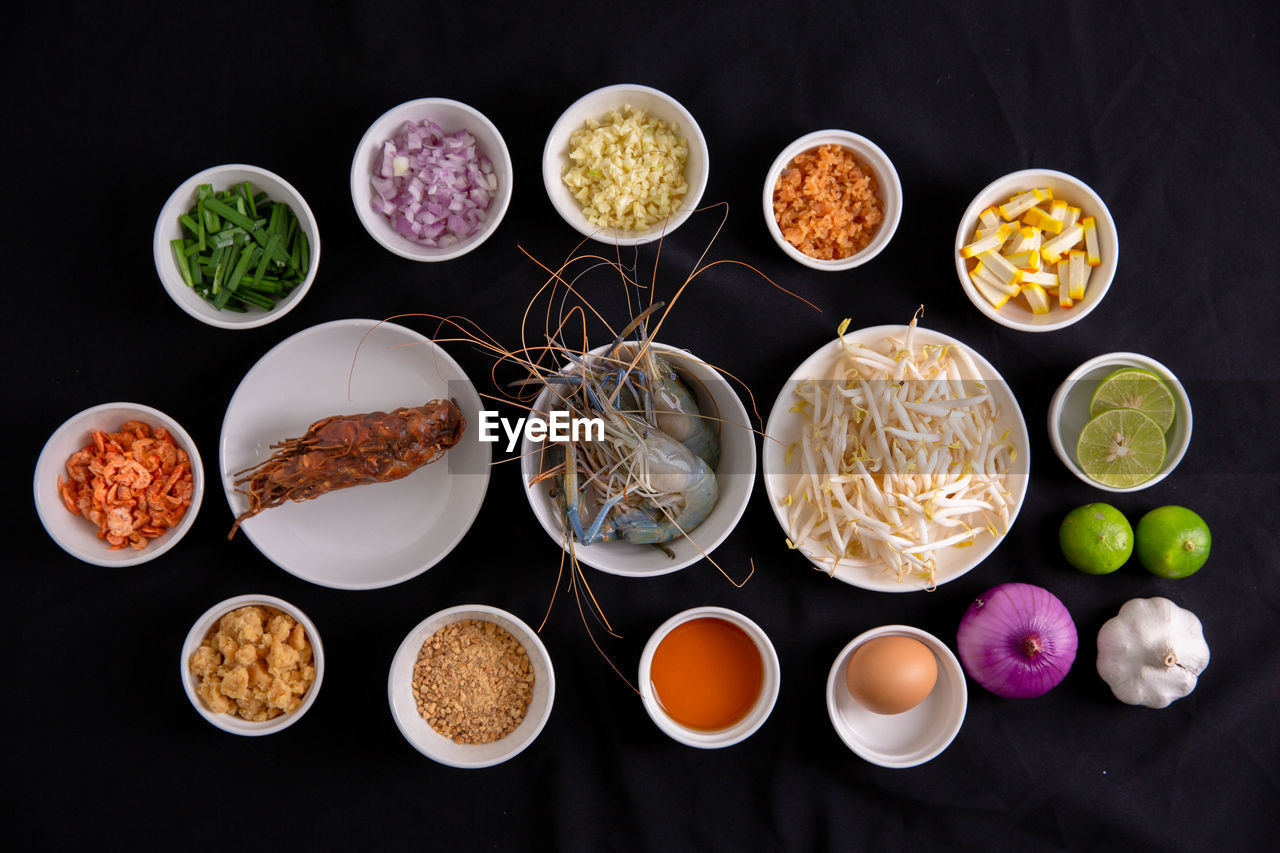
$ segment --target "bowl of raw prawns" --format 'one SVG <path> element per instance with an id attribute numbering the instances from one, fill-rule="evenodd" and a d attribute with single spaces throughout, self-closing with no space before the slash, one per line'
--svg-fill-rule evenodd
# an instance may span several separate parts
<path id="1" fill-rule="evenodd" d="M 545 531 L 575 561 L 614 575 L 644 577 L 671 573 L 704 559 L 729 536 L 744 512 L 754 485 L 757 458 L 754 432 L 745 407 L 724 374 L 686 350 L 642 339 L 611 343 L 582 354 L 562 351 L 566 364 L 559 373 L 544 375 L 532 411 L 546 418 L 552 411 L 566 411 L 573 417 L 601 419 L 604 428 L 598 439 L 584 428 L 580 440 L 536 442 L 526 438 L 521 449 L 522 478 L 532 510 Z"/>

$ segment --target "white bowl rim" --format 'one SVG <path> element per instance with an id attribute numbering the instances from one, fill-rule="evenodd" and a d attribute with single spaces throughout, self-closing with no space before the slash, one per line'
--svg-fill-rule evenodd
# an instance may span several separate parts
<path id="1" fill-rule="evenodd" d="M 544 144 L 542 160 L 543 180 L 548 199 L 561 218 L 579 233 L 592 240 L 614 246 L 637 246 L 664 239 L 682 225 L 696 211 L 709 181 L 710 157 L 705 135 L 692 113 L 678 100 L 666 92 L 644 84 L 617 83 L 595 89 L 582 95 L 564 110 L 553 125 Z M 559 181 L 561 160 L 551 141 L 562 136 L 567 140 L 566 128 L 571 124 L 576 127 L 582 122 L 570 122 L 570 116 L 587 100 L 615 93 L 638 92 L 669 103 L 685 127 L 690 159 L 696 154 L 702 162 L 702 174 L 697 186 L 691 186 L 684 203 L 663 223 L 635 233 L 597 226 L 586 221 L 579 208 L 560 203 L 559 197 L 552 189 L 554 164 L 554 180 Z"/>
<path id="2" fill-rule="evenodd" d="M 705 749 L 723 748 L 735 745 L 745 740 L 761 728 L 771 715 L 780 692 L 781 682 L 781 664 L 775 648 L 769 636 L 757 623 L 738 611 L 719 606 L 699 606 L 684 610 L 668 618 L 652 633 L 643 650 L 638 669 L 638 685 L 644 708 L 657 727 L 674 740 L 685 745 Z M 719 618 L 743 630 L 753 641 L 760 655 L 764 672 L 760 696 L 751 710 L 737 723 L 723 731 L 705 732 L 686 727 L 672 720 L 659 705 L 649 677 L 653 658 L 659 645 L 675 627 L 698 618 Z"/>
<path id="3" fill-rule="evenodd" d="M 194 622 L 185 639 L 180 657 L 180 675 L 185 692 L 194 709 L 210 724 L 229 733 L 252 737 L 272 734 L 293 725 L 314 704 L 324 677 L 324 652 L 319 633 L 311 619 L 298 607 L 278 597 L 264 594 L 242 594 L 227 599 L 209 608 Z M 220 617 L 236 609 L 250 605 L 268 606 L 282 611 L 303 625 L 312 646 L 316 676 L 300 706 L 293 711 L 282 714 L 270 720 L 257 722 L 244 720 L 233 714 L 217 714 L 207 707 L 195 691 L 194 680 L 189 671 L 189 659 Z"/>
<path id="4" fill-rule="evenodd" d="M 696 553 L 684 559 L 670 560 L 656 569 L 641 571 L 610 565 L 607 560 L 598 558 L 599 552 L 590 550 L 598 546 L 582 546 L 574 542 L 576 561 L 608 574 L 623 577 L 649 578 L 661 576 L 685 569 L 706 559 L 733 533 L 743 516 L 754 492 L 756 476 L 754 472 L 746 482 L 746 490 L 742 500 L 722 534 L 705 544 L 700 544 Z M 539 513 L 533 502 L 542 498 L 537 488 L 529 485 L 528 478 L 524 476 L 526 464 L 532 465 L 536 450 L 526 438 L 521 445 L 522 465 L 521 469 L 525 494 L 536 519 L 547 534 L 562 549 L 562 532 L 552 529 Z M 750 427 L 751 417 L 731 383 L 713 366 L 688 350 L 652 340 L 651 345 L 655 351 L 679 353 L 688 357 L 684 360 L 700 364 L 720 377 L 736 402 L 737 410 L 731 415 L 741 415 L 744 426 Z M 753 472 L 759 471 L 759 458 L 753 429 L 752 438 L 745 444 Z M 545 389 L 535 400 L 530 409 L 539 410 L 546 393 Z M 598 354 L 613 345 L 607 344 L 590 350 L 591 354 Z M 599 543 L 597 544 L 635 547 L 624 543 Z M 722 420 L 730 420 L 722 411 Z M 680 365 L 673 365 L 680 371 Z"/>
<path id="5" fill-rule="evenodd" d="M 963 570 L 938 582 L 937 586 L 953 581 L 977 568 L 1006 540 L 1025 503 L 1031 476 L 1031 438 L 1021 406 L 1003 374 L 977 350 L 955 337 L 928 327 L 917 326 L 917 331 L 933 337 L 948 345 L 961 347 L 979 368 L 986 366 L 1008 390 L 1008 396 L 1020 430 L 1016 436 L 1026 447 L 1019 447 L 1019 459 L 1025 462 L 1028 470 L 1012 474 L 1021 478 L 1018 497 L 1005 534 L 995 541 L 985 555 Z M 763 455 L 767 457 L 771 446 L 769 437 L 774 435 L 775 418 L 784 415 L 792 406 L 788 400 L 784 406 L 783 395 L 806 363 L 840 346 L 840 338 L 834 338 L 803 359 L 789 375 L 771 409 L 766 422 Z M 909 326 L 898 324 L 885 324 L 846 331 L 844 338 L 856 343 L 860 338 L 875 336 L 879 340 L 891 335 L 902 337 Z M 864 579 L 846 578 L 837 573 L 835 579 L 859 588 L 878 592 L 907 593 L 926 590 L 919 585 L 900 583 L 875 585 Z M 775 473 L 763 469 L 765 489 L 774 517 L 786 532 L 787 526 L 774 491 Z M 805 555 L 809 562 L 826 575 L 826 569 Z M 761 469 L 765 468 L 767 460 L 762 460 Z"/>
<path id="6" fill-rule="evenodd" d="M 851 751 L 870 763 L 893 769 L 903 769 L 922 765 L 944 752 L 955 739 L 967 714 L 968 689 L 964 671 L 956 656 L 947 645 L 934 635 L 916 627 L 902 624 L 880 626 L 866 630 L 847 643 L 835 657 L 828 675 L 826 691 L 826 701 L 829 718 L 836 733 Z M 939 661 L 940 666 L 945 666 L 958 686 L 960 702 L 959 713 L 944 741 L 933 750 L 914 760 L 896 761 L 884 758 L 884 754 L 871 749 L 860 740 L 853 738 L 840 723 L 836 699 L 837 692 L 844 683 L 842 664 L 855 648 L 869 640 L 882 636 L 908 636 L 919 640 L 929 647 Z"/>
<path id="7" fill-rule="evenodd" d="M 896 232 L 901 218 L 902 205 L 902 186 L 895 166 L 883 149 L 865 136 L 848 130 L 829 128 L 808 133 L 789 144 L 778 154 L 766 173 L 763 196 L 764 216 L 767 230 L 784 253 L 797 262 L 816 270 L 836 272 L 854 268 L 870 261 L 885 249 Z M 881 188 L 880 201 L 889 211 L 889 218 L 882 221 L 870 243 L 855 254 L 843 259 L 818 259 L 803 253 L 784 238 L 774 216 L 772 204 L 774 186 L 780 173 L 797 155 L 828 142 L 833 142 L 875 162 L 869 163 Z"/>
<path id="8" fill-rule="evenodd" d="M 311 337 L 322 336 L 348 329 L 369 332 L 380 329 L 404 336 L 416 345 L 425 345 L 435 360 L 457 371 L 459 377 L 482 402 L 477 388 L 453 356 L 433 339 L 413 329 L 390 320 L 379 320 L 353 317 L 322 322 L 302 329 L 278 341 L 259 357 L 240 380 L 224 411 L 219 440 L 219 480 L 233 518 L 239 514 L 228 459 L 228 419 L 244 385 L 260 372 L 265 374 L 268 368 L 264 365 L 273 354 L 277 356 Z M 381 589 L 411 580 L 439 564 L 455 550 L 470 531 L 479 515 L 490 484 L 492 465 L 488 463 L 484 470 L 475 506 L 468 509 L 469 517 L 462 522 L 447 548 L 428 562 L 387 581 L 365 582 L 337 582 L 319 579 L 314 572 L 300 568 L 298 560 L 283 560 L 278 549 L 264 548 L 252 534 L 253 527 L 243 527 L 243 533 L 261 554 L 281 569 L 302 580 L 332 589 L 364 590 Z"/>
<path id="9" fill-rule="evenodd" d="M 1121 351 L 1095 356 L 1074 369 L 1058 387 L 1051 400 L 1047 415 L 1047 428 L 1052 447 L 1062 464 L 1083 483 L 1098 489 L 1114 493 L 1130 493 L 1144 490 L 1164 480 L 1180 463 L 1190 445 L 1194 422 L 1191 403 L 1183 385 L 1171 369 L 1152 357 L 1134 352 Z M 1128 366 L 1144 367 L 1160 375 L 1173 394 L 1180 419 L 1184 413 L 1185 435 L 1176 452 L 1167 454 L 1160 471 L 1149 480 L 1131 487 L 1114 487 L 1094 481 L 1083 472 L 1072 458 L 1070 450 L 1063 442 L 1060 422 L 1070 387 L 1090 372 L 1105 365 L 1111 365 L 1117 369 Z"/>
<path id="10" fill-rule="evenodd" d="M 321 245 L 319 226 L 312 210 L 304 197 L 292 184 L 276 173 L 261 167 L 240 163 L 228 163 L 205 169 L 179 184 L 163 205 L 153 233 L 153 259 L 163 287 L 177 305 L 187 314 L 208 325 L 231 330 L 254 328 L 265 325 L 289 313 L 305 297 L 316 277 L 320 261 Z M 194 310 L 174 296 L 180 277 L 173 265 L 169 243 L 162 236 L 166 221 L 165 210 L 182 195 L 189 195 L 200 183 L 214 183 L 215 176 L 232 170 L 241 170 L 268 178 L 280 184 L 295 198 L 288 200 L 292 208 L 295 199 L 300 210 L 295 210 L 295 215 L 310 224 L 314 239 L 309 247 L 310 268 L 306 277 L 286 298 L 281 300 L 270 310 L 243 320 L 225 320 L 215 316 L 208 316 Z M 168 263 L 162 262 L 162 256 Z"/>
<path id="11" fill-rule="evenodd" d="M 1025 168 L 996 178 L 981 189 L 974 197 L 962 216 L 957 227 L 953 256 L 960 284 L 974 306 L 990 319 L 1005 327 L 1024 332 L 1039 333 L 1055 331 L 1075 324 L 1094 311 L 1110 289 L 1118 269 L 1120 250 L 1118 228 L 1108 206 L 1098 193 L 1089 185 L 1078 177 L 1058 170 L 1043 168 Z M 1007 312 L 1002 312 L 989 303 L 974 287 L 967 274 L 965 259 L 960 257 L 959 252 L 984 206 L 978 202 L 998 185 L 1008 182 L 1035 182 L 1031 179 L 1045 177 L 1070 184 L 1083 192 L 1096 207 L 1095 217 L 1100 218 L 1109 232 L 1112 244 L 1109 263 L 1111 274 L 1102 285 L 1095 298 L 1088 300 L 1069 313 L 1059 312 L 1059 319 L 1045 324 L 1030 324 L 1015 319 Z"/>
<path id="12" fill-rule="evenodd" d="M 457 258 L 479 247 L 497 230 L 507 211 L 514 191 L 514 171 L 508 146 L 497 126 L 482 112 L 466 103 L 446 97 L 423 97 L 398 104 L 386 110 L 372 122 L 359 141 L 352 158 L 350 177 L 350 190 L 354 209 L 363 227 L 379 245 L 398 256 L 418 262 L 441 262 Z M 474 117 L 498 142 L 498 151 L 486 153 L 496 164 L 500 162 L 505 172 L 505 191 L 500 189 L 495 198 L 500 200 L 496 214 L 487 216 L 483 228 L 466 239 L 448 247 L 437 249 L 418 245 L 404 239 L 391 241 L 370 224 L 380 216 L 357 199 L 357 187 L 360 182 L 368 182 L 370 176 L 361 158 L 372 150 L 370 144 L 374 137 L 374 129 L 394 113 L 432 107 L 441 106 L 457 109 Z"/>
<path id="13" fill-rule="evenodd" d="M 33 491 L 38 516 L 51 539 L 68 554 L 88 564 L 106 567 L 125 567 L 137 565 L 158 558 L 176 545 L 193 525 L 202 504 L 205 482 L 202 458 L 193 439 L 177 420 L 153 407 L 137 403 L 120 401 L 100 404 L 85 409 L 66 419 L 47 439 L 38 457 L 33 478 Z M 76 421 L 98 413 L 116 409 L 127 409 L 140 413 L 139 419 L 148 418 L 154 422 L 158 422 L 173 434 L 187 454 L 193 475 L 193 491 L 191 503 L 178 526 L 165 534 L 167 541 L 158 544 L 154 539 L 143 551 L 135 551 L 132 557 L 115 560 L 76 550 L 55 535 L 48 519 L 55 509 L 61 512 L 66 512 L 59 495 L 55 505 L 51 505 L 41 497 L 42 470 L 54 461 L 58 462 L 58 470 L 62 470 L 66 460 L 46 460 L 46 454 L 52 453 L 52 443 Z"/>
<path id="14" fill-rule="evenodd" d="M 554 668 L 550 654 L 537 632 L 515 614 L 496 606 L 481 604 L 461 604 L 439 610 L 417 623 L 405 636 L 393 656 L 387 682 L 388 703 L 394 723 L 407 742 L 423 755 L 441 764 L 462 769 L 479 769 L 503 763 L 517 756 L 531 745 L 542 732 L 553 710 L 556 686 Z M 454 761 L 432 753 L 412 735 L 397 712 L 394 697 L 396 674 L 403 656 L 411 652 L 414 661 L 426 637 L 419 639 L 416 645 L 411 641 L 431 623 L 443 620 L 441 627 L 464 619 L 481 618 L 485 616 L 499 617 L 519 627 L 527 636 L 517 638 L 531 659 L 538 656 L 546 669 L 547 703 L 544 711 L 530 735 L 515 748 L 493 759 L 477 761 Z"/>

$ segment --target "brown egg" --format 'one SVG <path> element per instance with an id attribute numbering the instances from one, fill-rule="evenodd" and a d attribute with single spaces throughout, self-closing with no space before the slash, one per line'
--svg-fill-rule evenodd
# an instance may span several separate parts
<path id="1" fill-rule="evenodd" d="M 851 656 L 846 672 L 846 684 L 853 698 L 869 710 L 885 715 L 902 713 L 920 704 L 931 693 L 937 678 L 937 663 L 931 649 L 913 637 L 891 635 L 872 638 L 857 647 Z"/>

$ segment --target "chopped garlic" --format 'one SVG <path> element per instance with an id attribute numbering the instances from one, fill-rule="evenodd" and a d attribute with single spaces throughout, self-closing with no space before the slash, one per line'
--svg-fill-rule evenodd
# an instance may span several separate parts
<path id="1" fill-rule="evenodd" d="M 661 222 L 678 209 L 688 190 L 684 172 L 689 152 L 687 141 L 678 136 L 679 128 L 628 106 L 607 113 L 601 122 L 591 118 L 569 137 L 569 163 L 561 178 L 582 207 L 588 221 L 597 226 L 639 231 Z"/>

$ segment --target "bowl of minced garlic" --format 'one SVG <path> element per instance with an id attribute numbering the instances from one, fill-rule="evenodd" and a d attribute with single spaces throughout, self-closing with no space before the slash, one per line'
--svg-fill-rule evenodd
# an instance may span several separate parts
<path id="1" fill-rule="evenodd" d="M 531 627 L 512 614 L 491 606 L 475 604 L 448 608 L 428 617 L 408 634 L 393 659 L 388 682 L 388 697 L 393 717 L 402 734 L 419 752 L 441 763 L 457 767 L 485 767 L 505 761 L 520 753 L 535 739 L 547 721 L 554 697 L 554 674 L 546 648 Z"/>
<path id="2" fill-rule="evenodd" d="M 240 595 L 213 606 L 195 622 L 184 644 L 181 663 L 182 682 L 193 707 L 211 724 L 230 733 L 252 736 L 274 733 L 294 724 L 309 708 L 317 696 L 323 676 L 323 650 L 315 626 L 305 614 L 284 600 L 264 595 Z"/>
<path id="3" fill-rule="evenodd" d="M 638 245 L 657 240 L 679 227 L 697 207 L 707 183 L 709 158 L 705 137 L 690 112 L 671 96 L 650 87 L 620 83 L 590 92 L 571 105 L 559 118 L 548 136 L 543 155 L 543 180 L 549 199 L 564 220 L 585 236 L 613 245 Z"/>
<path id="4" fill-rule="evenodd" d="M 830 271 L 846 270 L 865 263 L 881 252 L 895 233 L 901 214 L 901 184 L 891 161 L 877 145 L 857 134 L 841 130 L 825 130 L 807 134 L 786 147 L 773 162 L 765 181 L 763 204 L 768 230 L 783 251 L 798 262 L 815 269 Z"/>

